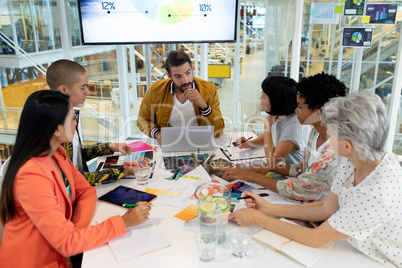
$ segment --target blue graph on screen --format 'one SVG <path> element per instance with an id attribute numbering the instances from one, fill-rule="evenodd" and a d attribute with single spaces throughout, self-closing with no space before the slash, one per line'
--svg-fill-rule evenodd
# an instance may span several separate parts
<path id="1" fill-rule="evenodd" d="M 339 22 L 339 13 L 335 13 L 335 9 L 337 5 L 338 4 L 332 3 L 312 3 L 311 8 L 310 23 L 315 24 L 338 24 Z"/>
<path id="2" fill-rule="evenodd" d="M 319 10 L 319 12 L 317 16 L 317 18 L 332 18 L 334 14 L 334 6 L 331 6 L 329 9 L 325 10 Z"/>
<path id="3" fill-rule="evenodd" d="M 366 9 L 366 16 L 370 16 L 370 22 L 368 23 L 375 24 L 394 24 L 395 22 L 397 10 L 397 4 L 367 4 Z"/>

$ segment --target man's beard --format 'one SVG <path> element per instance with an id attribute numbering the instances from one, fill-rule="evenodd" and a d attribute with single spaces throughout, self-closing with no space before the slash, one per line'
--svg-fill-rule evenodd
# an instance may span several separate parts
<path id="1" fill-rule="evenodd" d="M 184 93 L 184 91 L 182 87 L 189 85 L 191 87 L 193 83 L 194 82 L 192 82 L 184 84 L 179 87 L 175 84 L 174 84 L 177 89 L 183 93 Z"/>

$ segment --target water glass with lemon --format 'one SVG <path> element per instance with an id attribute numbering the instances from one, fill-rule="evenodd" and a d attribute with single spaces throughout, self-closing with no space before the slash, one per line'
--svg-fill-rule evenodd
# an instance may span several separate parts
<path id="1" fill-rule="evenodd" d="M 195 194 L 197 202 L 198 215 L 200 224 L 200 231 L 202 239 L 206 241 L 211 240 L 209 241 L 217 240 L 217 244 L 223 244 L 226 238 L 226 231 L 231 200 L 231 192 L 225 185 L 217 183 L 206 183 L 197 187 Z"/>

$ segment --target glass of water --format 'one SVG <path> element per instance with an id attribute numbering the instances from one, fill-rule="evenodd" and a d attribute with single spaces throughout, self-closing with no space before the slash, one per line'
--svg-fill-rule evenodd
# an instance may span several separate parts
<path id="1" fill-rule="evenodd" d="M 217 242 L 216 238 L 214 239 L 206 239 L 201 236 L 201 233 L 197 233 L 195 237 L 196 244 L 199 254 L 199 259 L 204 262 L 208 262 L 214 260 L 216 253 Z"/>
<path id="2" fill-rule="evenodd" d="M 240 228 L 240 227 L 230 232 L 230 236 L 229 240 L 233 255 L 239 258 L 242 258 L 247 257 L 252 236 L 252 231 L 249 229 L 245 227 Z"/>
<path id="3" fill-rule="evenodd" d="M 134 165 L 136 166 L 133 166 L 134 174 L 138 185 L 147 185 L 148 183 L 149 178 L 152 171 L 152 167 L 150 164 L 151 162 L 152 161 L 146 158 L 141 162 L 139 162 Z"/>

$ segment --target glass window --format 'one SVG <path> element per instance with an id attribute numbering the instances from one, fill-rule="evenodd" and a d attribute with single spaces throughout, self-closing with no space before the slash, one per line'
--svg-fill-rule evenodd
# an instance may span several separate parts
<path id="1" fill-rule="evenodd" d="M 393 148 L 393 152 L 399 155 L 402 155 L 402 94 L 401 94 L 399 102 L 398 114 L 395 132 Z"/>
<path id="2" fill-rule="evenodd" d="M 80 26 L 78 9 L 77 2 L 74 0 L 69 0 L 68 3 L 68 7 L 70 18 L 70 24 L 71 22 L 70 28 L 71 32 L 72 44 L 73 46 L 77 46 L 81 45 L 81 39 Z"/>
<path id="3" fill-rule="evenodd" d="M 41 51 L 49 50 L 54 48 L 54 43 L 53 32 L 51 28 L 52 26 L 52 22 L 50 16 L 50 8 L 47 0 L 35 0 L 34 3 L 33 9 L 36 17 L 35 22 L 36 32 L 38 45 L 38 50 Z"/>
<path id="4" fill-rule="evenodd" d="M 61 40 L 60 31 L 59 18 L 57 6 L 57 2 L 56 0 L 52 0 L 50 3 L 51 13 L 51 17 L 53 28 L 53 32 L 54 44 L 56 49 L 61 48 Z"/>
<path id="5" fill-rule="evenodd" d="M 87 98 L 85 107 L 81 109 L 81 115 L 83 127 L 83 132 L 84 140 L 99 141 L 108 141 L 116 139 L 122 135 L 121 127 L 122 123 L 121 112 L 121 108 L 119 96 L 116 52 L 114 48 L 110 50 L 102 53 L 91 54 L 73 59 L 74 61 L 82 65 L 88 73 L 90 94 Z"/>
<path id="6" fill-rule="evenodd" d="M 13 40 L 13 38 L 11 20 L 9 9 L 7 2 L 1 0 L 0 5 L 0 27 L 1 35 L 5 35 L 7 37 L 11 40 Z M 15 54 L 15 52 L 6 42 L 1 40 L 0 43 L 0 54 L 4 54 L 6 55 L 11 54 Z"/>
<path id="7" fill-rule="evenodd" d="M 22 2 L 12 2 L 12 5 L 17 35 L 18 43 L 23 50 L 27 52 L 35 52 L 37 51 L 35 42 L 33 20 L 32 14 L 30 6 L 29 1 Z"/>

